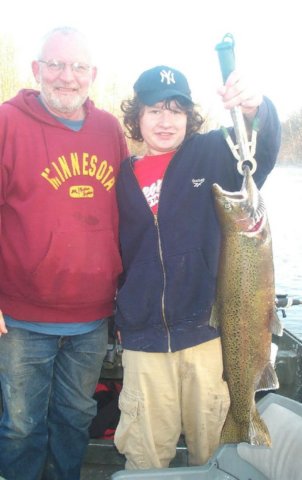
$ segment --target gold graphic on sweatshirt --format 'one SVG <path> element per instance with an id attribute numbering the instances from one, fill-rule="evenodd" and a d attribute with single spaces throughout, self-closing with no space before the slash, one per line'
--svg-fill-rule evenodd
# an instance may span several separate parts
<path id="1" fill-rule="evenodd" d="M 115 175 L 114 168 L 105 159 L 100 159 L 95 155 L 84 152 L 80 154 L 72 152 L 67 156 L 62 155 L 58 157 L 56 161 L 51 161 L 48 167 L 45 168 L 41 175 L 44 179 L 48 181 L 53 188 L 57 190 L 67 181 L 76 177 L 90 177 L 98 182 L 109 192 L 115 184 Z M 86 181 L 82 180 L 78 179 L 78 181 Z"/>
<path id="2" fill-rule="evenodd" d="M 70 197 L 73 198 L 93 198 L 94 194 L 94 191 L 92 186 L 86 185 L 77 185 L 79 186 L 74 186 L 70 187 L 69 192 Z"/>

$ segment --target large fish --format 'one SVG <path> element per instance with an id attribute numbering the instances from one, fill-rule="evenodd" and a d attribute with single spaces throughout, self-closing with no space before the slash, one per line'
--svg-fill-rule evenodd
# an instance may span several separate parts
<path id="1" fill-rule="evenodd" d="M 221 435 L 221 443 L 232 443 L 247 442 L 253 445 L 271 445 L 271 439 L 267 428 L 256 409 L 255 398 L 255 391 L 275 389 L 279 386 L 277 377 L 270 358 L 272 333 L 282 335 L 282 326 L 276 312 L 274 274 L 271 235 L 265 205 L 249 170 L 246 166 L 241 190 L 233 193 L 225 191 L 217 184 L 213 184 L 213 195 L 222 235 L 216 298 L 210 322 L 212 326 L 220 326 L 224 367 L 224 377 L 228 384 L 230 396 L 230 406 Z"/>

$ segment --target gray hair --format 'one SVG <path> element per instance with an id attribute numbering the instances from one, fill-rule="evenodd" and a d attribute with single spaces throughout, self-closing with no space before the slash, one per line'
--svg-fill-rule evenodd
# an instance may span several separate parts
<path id="1" fill-rule="evenodd" d="M 40 42 L 39 47 L 36 58 L 38 60 L 41 58 L 45 45 L 49 39 L 50 38 L 54 35 L 58 33 L 66 36 L 75 34 L 81 37 L 83 41 L 83 43 L 87 46 L 87 50 L 91 53 L 91 49 L 87 38 L 84 33 L 79 30 L 76 28 L 69 26 L 60 26 L 62 27 L 58 27 L 54 28 L 45 34 L 42 38 Z"/>

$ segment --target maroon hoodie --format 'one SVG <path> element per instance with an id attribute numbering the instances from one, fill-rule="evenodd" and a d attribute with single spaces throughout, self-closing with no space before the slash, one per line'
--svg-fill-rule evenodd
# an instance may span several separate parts
<path id="1" fill-rule="evenodd" d="M 0 106 L 0 166 L 1 170 L 0 201 L 0 310 L 18 320 L 53 322 L 87 322 L 112 314 L 118 275 L 122 268 L 118 245 L 118 218 L 116 201 L 115 184 L 121 160 L 127 156 L 126 142 L 118 121 L 110 114 L 95 107 L 92 101 L 87 100 L 85 105 L 87 115 L 80 131 L 72 131 L 47 112 L 37 99 L 39 92 L 31 90 L 21 90 L 18 95 Z"/>

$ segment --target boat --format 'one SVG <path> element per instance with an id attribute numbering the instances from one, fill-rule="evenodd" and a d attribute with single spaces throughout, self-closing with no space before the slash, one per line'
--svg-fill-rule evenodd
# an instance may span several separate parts
<path id="1" fill-rule="evenodd" d="M 206 465 L 199 467 L 189 467 L 187 450 L 184 439 L 181 437 L 178 444 L 175 458 L 168 469 L 145 470 L 139 471 L 128 471 L 124 470 L 125 458 L 117 452 L 112 439 L 96 438 L 90 440 L 82 471 L 81 480 L 121 480 L 140 479 L 149 480 L 166 478 L 170 480 L 205 480 L 209 479 L 218 480 L 269 480 L 267 476 L 263 475 L 259 469 L 240 457 L 237 451 L 237 445 L 224 445 L 220 446 Z M 256 396 L 257 408 L 262 414 L 268 406 L 277 404 L 301 417 L 301 438 L 297 439 L 297 444 L 301 445 L 302 437 L 302 340 L 285 328 L 281 337 L 273 335 L 272 344 L 272 357 L 280 384 L 279 389 L 275 391 L 265 392 L 258 392 Z M 100 381 L 113 381 L 122 382 L 121 350 L 112 337 L 107 356 L 101 374 Z M 287 308 L 302 304 L 302 300 L 285 295 L 276 295 L 276 307 L 279 315 L 286 317 Z M 283 480 L 299 480 L 299 477 L 278 477 Z"/>
<path id="2" fill-rule="evenodd" d="M 128 471 L 124 469 L 125 459 L 116 449 L 112 438 L 90 438 L 81 474 L 81 480 L 133 480 L 138 479 L 151 480 L 155 479 L 184 480 L 270 480 L 272 479 L 262 474 L 260 470 L 242 458 L 238 454 L 236 445 L 221 445 L 207 464 L 200 467 L 189 467 L 188 462 L 188 454 L 184 439 L 180 437 L 175 456 L 169 468 L 152 470 Z M 261 414 L 271 405 L 280 405 L 288 411 L 295 413 L 297 417 L 301 417 L 301 428 L 298 434 L 300 438 L 294 439 L 296 445 L 301 446 L 302 440 L 302 340 L 285 328 L 282 336 L 273 336 L 272 343 L 274 355 L 273 359 L 280 385 L 278 390 L 273 392 L 258 392 L 256 396 L 257 408 Z M 122 385 L 123 372 L 121 362 L 122 351 L 113 334 L 109 336 L 110 340 L 107 353 L 100 376 L 100 382 L 113 382 Z M 289 307 L 302 304 L 302 299 L 292 298 L 287 295 L 276 295 L 276 309 L 284 318 Z M 291 477 L 287 475 L 276 478 L 284 480 L 299 480 L 300 477 Z M 302 462 L 302 455 L 297 455 L 298 461 Z M 1 412 L 1 396 L 0 398 L 0 414 Z M 284 419 L 284 414 L 279 416 Z"/>

